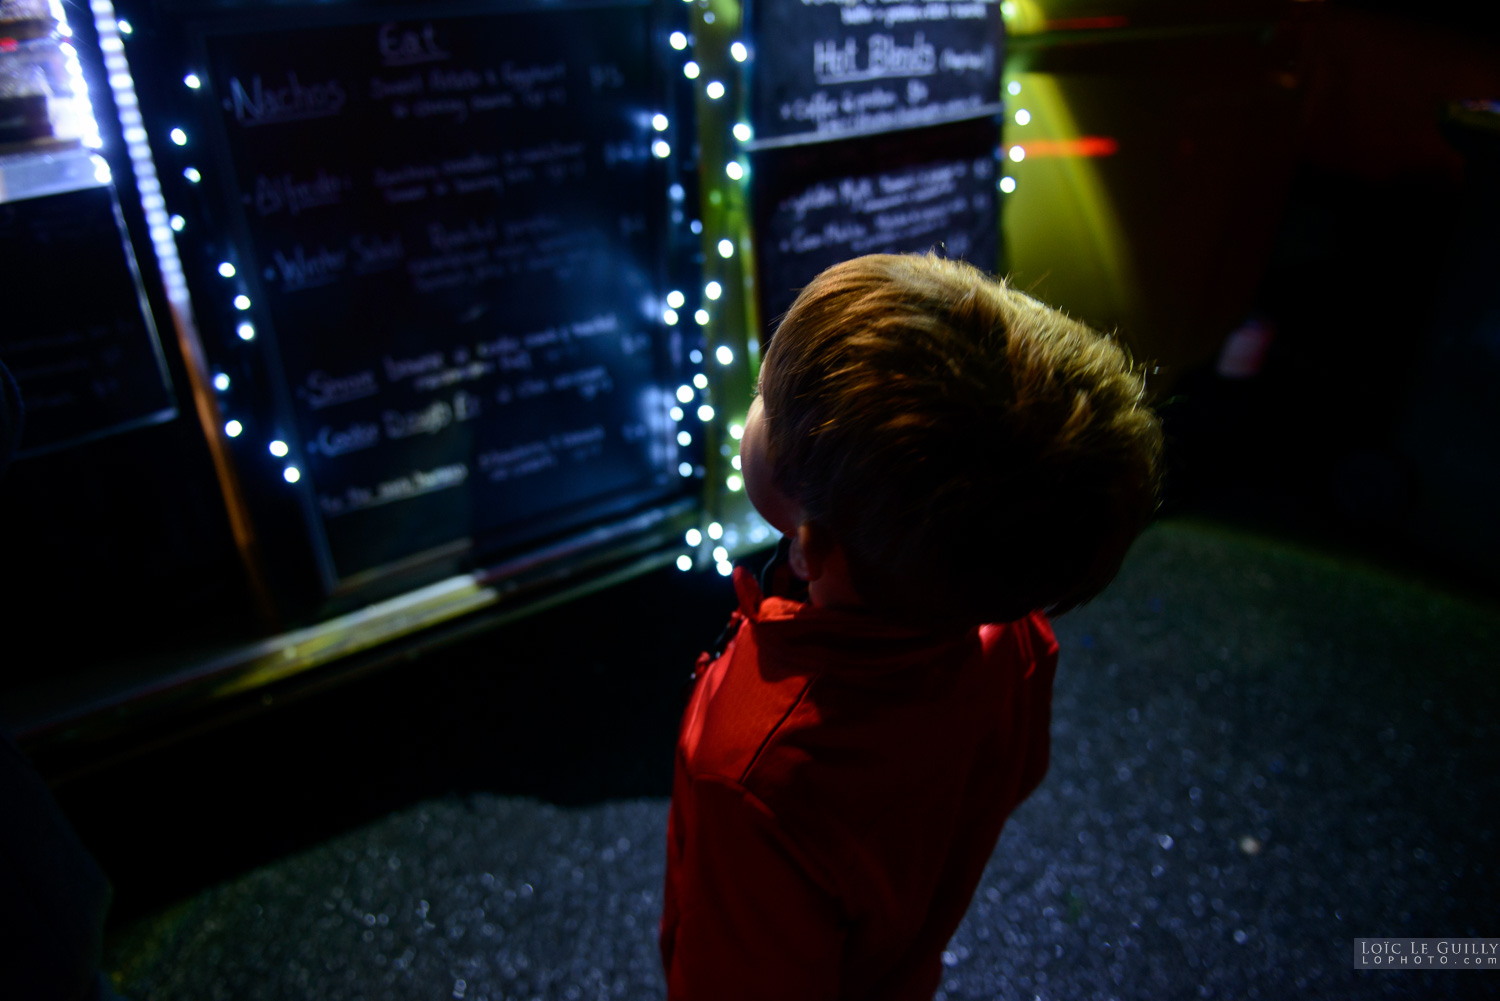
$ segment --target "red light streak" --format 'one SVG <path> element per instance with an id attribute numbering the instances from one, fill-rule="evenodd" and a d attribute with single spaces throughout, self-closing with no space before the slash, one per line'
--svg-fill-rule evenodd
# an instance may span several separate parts
<path id="1" fill-rule="evenodd" d="M 1036 139 L 1014 144 L 1024 149 L 1026 158 L 1043 157 L 1101 157 L 1114 155 L 1119 150 L 1118 141 L 1111 137 L 1091 136 L 1068 139 Z"/>

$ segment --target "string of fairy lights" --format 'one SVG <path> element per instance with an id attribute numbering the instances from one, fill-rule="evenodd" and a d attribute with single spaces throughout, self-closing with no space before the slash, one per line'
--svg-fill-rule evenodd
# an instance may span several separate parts
<path id="1" fill-rule="evenodd" d="M 710 354 L 722 372 L 744 362 L 722 336 L 712 339 L 710 335 L 723 330 L 723 318 L 716 324 L 713 306 L 723 298 L 730 275 L 720 272 L 739 253 L 739 245 L 730 233 L 704 233 L 702 220 L 695 219 L 689 224 L 694 235 L 701 238 L 705 249 L 702 293 L 691 318 L 704 332 L 705 346 L 718 339 Z M 721 59 L 706 60 L 698 48 L 697 39 L 678 29 L 667 35 L 668 46 L 681 57 L 680 72 L 710 109 L 727 108 L 735 102 L 730 88 L 737 80 L 705 71 L 704 63 L 721 63 Z M 687 417 L 684 408 L 697 402 L 697 416 L 705 425 L 717 416 L 711 399 L 715 384 L 724 380 L 709 378 L 704 352 L 696 349 L 690 353 L 690 361 L 705 368 L 693 374 L 691 385 L 679 386 L 669 417 L 679 423 Z M 709 174 L 715 167 L 701 168 L 702 181 L 716 205 L 722 196 L 715 186 L 725 183 L 744 184 L 749 180 L 748 157 L 735 156 L 724 159 L 722 180 Z M 714 519 L 703 528 L 689 528 L 683 538 L 690 550 L 703 552 L 709 542 L 734 543 L 735 530 Z M 680 290 L 669 291 L 661 319 L 670 327 L 679 323 L 687 307 L 687 296 Z M 738 67 L 751 61 L 751 46 L 737 38 L 726 45 L 724 66 Z M 731 575 L 730 545 L 719 544 L 708 552 L 719 575 Z M 723 489 L 735 494 L 743 489 L 739 454 L 728 456 L 732 472 L 723 478 Z M 729 130 L 734 143 L 744 144 L 754 136 L 750 123 L 736 119 Z M 680 570 L 690 571 L 698 564 L 691 551 L 679 554 L 675 563 Z M 717 15 L 700 0 L 683 0 L 690 5 L 698 3 L 703 23 L 712 25 Z M 744 431 L 741 423 L 731 423 L 728 428 L 730 437 L 738 441 Z M 686 429 L 678 434 L 680 444 L 692 440 Z M 708 118 L 723 121 L 737 117 L 723 113 Z M 671 155 L 664 142 L 657 149 L 658 155 Z M 688 476 L 692 472 L 684 462 L 679 471 Z M 761 540 L 769 531 L 757 525 Z M 664 116 L 658 116 L 658 125 L 665 125 Z"/>
<path id="2" fill-rule="evenodd" d="M 91 0 L 90 6 L 116 106 L 151 239 L 168 300 L 186 321 L 191 317 L 191 302 L 175 237 L 186 229 L 186 219 L 181 213 L 169 213 L 136 94 L 125 44 L 135 30 L 127 19 L 117 16 L 111 0 Z M 256 340 L 256 329 L 249 314 L 253 304 L 242 281 L 233 285 L 227 302 L 237 318 L 232 326 L 239 340 L 248 343 Z M 190 153 L 190 136 L 182 126 L 170 127 L 166 135 L 172 145 Z M 244 421 L 230 416 L 220 427 L 225 438 L 238 439 L 247 431 Z M 280 435 L 266 442 L 267 453 L 278 460 L 288 457 L 291 448 Z M 220 369 L 210 375 L 210 385 L 221 396 L 229 391 L 232 379 Z M 200 185 L 205 177 L 193 162 L 185 162 L 180 174 L 189 185 Z M 294 463 L 284 463 L 280 474 L 288 484 L 300 481 L 301 469 Z M 217 265 L 217 274 L 226 281 L 236 278 L 238 269 L 226 259 Z M 202 79 L 196 72 L 187 72 L 181 82 L 189 91 L 201 91 Z"/>

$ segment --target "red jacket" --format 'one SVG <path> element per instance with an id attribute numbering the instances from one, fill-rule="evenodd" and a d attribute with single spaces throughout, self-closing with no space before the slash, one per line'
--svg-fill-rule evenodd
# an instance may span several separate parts
<path id="1" fill-rule="evenodd" d="M 1044 615 L 944 636 L 925 635 L 869 617 L 763 595 L 751 574 L 736 569 L 738 632 L 720 658 L 701 657 L 697 683 L 681 725 L 668 834 L 668 860 L 660 943 L 671 1001 L 792 1001 L 796 999 L 931 999 L 941 977 L 941 953 L 962 918 L 1009 813 L 1038 785 L 1048 765 L 1050 706 L 1058 644 Z"/>

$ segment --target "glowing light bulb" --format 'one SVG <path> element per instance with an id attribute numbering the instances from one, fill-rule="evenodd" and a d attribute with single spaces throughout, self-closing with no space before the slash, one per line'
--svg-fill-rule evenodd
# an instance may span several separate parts
<path id="1" fill-rule="evenodd" d="M 222 277 L 229 278 L 233 277 L 236 273 L 236 269 L 232 263 L 226 261 L 220 263 L 217 270 Z"/>
<path id="2" fill-rule="evenodd" d="M 692 440 L 692 435 L 687 431 L 685 430 L 678 433 L 677 440 L 680 447 L 686 447 L 690 445 Z"/>
<path id="3" fill-rule="evenodd" d="M 701 364 L 703 359 L 703 355 L 701 351 L 697 349 L 693 349 L 689 355 L 690 361 L 694 364 Z"/>
<path id="4" fill-rule="evenodd" d="M 695 311 L 694 318 L 699 325 L 706 325 L 709 321 L 710 317 L 708 311 L 701 308 Z"/>
<path id="5" fill-rule="evenodd" d="M 741 477 L 737 475 L 730 475 L 726 480 L 726 486 L 732 493 L 740 490 L 743 484 Z"/>
<path id="6" fill-rule="evenodd" d="M 247 322 L 237 325 L 236 332 L 240 339 L 247 342 L 253 340 L 255 336 L 255 329 L 252 324 Z"/>
<path id="7" fill-rule="evenodd" d="M 239 436 L 243 431 L 243 425 L 237 420 L 229 420 L 224 426 L 224 432 L 227 437 L 234 438 Z"/>
<path id="8" fill-rule="evenodd" d="M 676 565 L 680 571 L 690 571 L 693 564 L 692 558 L 685 554 L 678 556 L 676 561 Z"/>
<path id="9" fill-rule="evenodd" d="M 173 128 L 169 133 L 169 137 L 174 144 L 181 146 L 187 144 L 187 136 L 184 130 L 180 128 Z"/>
<path id="10" fill-rule="evenodd" d="M 739 122 L 733 128 L 733 135 L 738 141 L 745 142 L 749 141 L 753 133 L 751 128 L 747 123 Z"/>
<path id="11" fill-rule="evenodd" d="M 674 31 L 669 36 L 669 43 L 673 49 L 678 50 L 685 49 L 688 43 L 687 35 L 680 31 Z"/>
<path id="12" fill-rule="evenodd" d="M 725 93 L 725 87 L 722 82 L 715 80 L 710 82 L 706 85 L 705 94 L 712 100 L 717 100 L 723 97 Z"/>
<path id="13" fill-rule="evenodd" d="M 732 363 L 734 359 L 734 354 L 731 348 L 726 345 L 721 345 L 716 349 L 715 356 L 718 362 L 722 365 L 728 365 Z"/>
<path id="14" fill-rule="evenodd" d="M 652 126 L 657 131 L 665 131 L 669 126 L 669 121 L 666 115 L 658 113 L 652 117 Z"/>
<path id="15" fill-rule="evenodd" d="M 685 540 L 688 545 L 695 547 L 702 543 L 702 533 L 696 528 L 690 528 L 685 535 Z"/>
<path id="16" fill-rule="evenodd" d="M 723 528 L 721 524 L 717 522 L 713 522 L 708 526 L 707 533 L 712 540 L 717 540 L 721 538 L 723 534 Z"/>
<path id="17" fill-rule="evenodd" d="M 743 425 L 735 423 L 731 425 L 729 429 L 730 434 L 733 439 L 738 440 L 742 438 L 744 431 Z"/>
<path id="18" fill-rule="evenodd" d="M 1014 162 L 1020 162 L 1024 160 L 1026 155 L 1024 148 L 1018 145 L 1011 147 L 1008 156 Z"/>
<path id="19" fill-rule="evenodd" d="M 665 324 L 670 326 L 678 324 L 679 319 L 678 313 L 674 309 L 668 308 L 662 312 L 662 318 Z"/>
<path id="20" fill-rule="evenodd" d="M 722 239 L 718 244 L 718 251 L 721 257 L 726 258 L 732 257 L 734 250 L 734 243 L 728 239 Z"/>
<path id="21" fill-rule="evenodd" d="M 700 406 L 697 412 L 698 419 L 703 422 L 708 422 L 712 420 L 715 412 L 712 406 L 705 404 Z"/>
<path id="22" fill-rule="evenodd" d="M 283 471 L 283 477 L 286 482 L 290 484 L 297 483 L 300 479 L 300 470 L 294 466 L 286 466 Z"/>
<path id="23" fill-rule="evenodd" d="M 1007 86 L 1007 92 L 1013 96 L 1019 95 L 1022 89 L 1019 81 L 1011 80 Z"/>
<path id="24" fill-rule="evenodd" d="M 728 561 L 717 563 L 716 569 L 721 576 L 730 577 L 733 572 L 733 566 Z"/>
<path id="25" fill-rule="evenodd" d="M 690 402 L 694 395 L 693 390 L 690 386 L 682 385 L 676 390 L 676 396 L 679 402 L 684 403 Z"/>
<path id="26" fill-rule="evenodd" d="M 201 86 L 201 80 L 196 74 L 190 73 L 183 78 L 184 84 L 191 89 L 199 89 Z"/>
<path id="27" fill-rule="evenodd" d="M 741 41 L 734 41 L 730 47 L 730 53 L 733 59 L 738 62 L 744 62 L 748 57 L 748 49 Z"/>
<path id="28" fill-rule="evenodd" d="M 183 171 L 183 176 L 191 183 L 195 184 L 200 182 L 202 178 L 201 173 L 194 167 L 188 166 Z"/>
<path id="29" fill-rule="evenodd" d="M 693 385 L 699 389 L 706 389 L 708 385 L 708 380 L 705 374 L 700 372 L 695 374 L 693 378 Z"/>
<path id="30" fill-rule="evenodd" d="M 288 454 L 289 449 L 286 443 L 278 439 L 270 442 L 268 448 L 271 454 L 276 457 L 284 457 Z"/>
<path id="31" fill-rule="evenodd" d="M 722 295 L 722 286 L 716 281 L 711 281 L 705 286 L 704 293 L 709 300 L 717 300 Z"/>
<path id="32" fill-rule="evenodd" d="M 741 456 L 737 454 L 731 457 L 731 465 L 736 471 L 741 470 L 742 464 Z"/>
<path id="33" fill-rule="evenodd" d="M 129 21 L 120 18 L 116 23 L 117 31 L 123 35 L 129 35 L 133 33 L 133 27 Z"/>
<path id="34" fill-rule="evenodd" d="M 1016 187 L 1016 179 L 1011 176 L 1004 176 L 999 183 L 999 187 L 1002 192 L 1011 193 L 1015 191 Z"/>
<path id="35" fill-rule="evenodd" d="M 716 562 L 722 562 L 727 560 L 728 556 L 728 552 L 726 548 L 720 545 L 713 550 L 713 557 Z"/>
<path id="36" fill-rule="evenodd" d="M 684 419 L 685 414 L 681 407 L 675 406 L 669 410 L 669 417 L 675 422 L 680 422 Z"/>
<path id="37" fill-rule="evenodd" d="M 231 380 L 227 374 L 221 372 L 216 374 L 213 379 L 213 386 L 218 392 L 223 392 L 229 389 Z"/>
<path id="38" fill-rule="evenodd" d="M 700 67 L 695 61 L 689 61 L 683 66 L 683 71 L 686 78 L 691 79 L 696 79 L 700 74 Z"/>
<path id="39" fill-rule="evenodd" d="M 241 294 L 234 297 L 233 303 L 236 309 L 243 311 L 247 310 L 251 307 L 251 302 L 248 296 Z"/>
<path id="40" fill-rule="evenodd" d="M 744 171 L 742 165 L 737 161 L 732 161 L 726 164 L 725 171 L 727 176 L 733 180 L 740 180 L 744 175 Z"/>
<path id="41" fill-rule="evenodd" d="M 657 140 L 652 147 L 653 154 L 657 157 L 664 159 L 670 155 L 671 149 L 670 145 L 665 140 Z"/>
<path id="42" fill-rule="evenodd" d="M 185 226 L 185 219 L 180 215 L 173 214 L 169 221 L 171 229 L 175 232 L 181 232 Z"/>
<path id="43" fill-rule="evenodd" d="M 692 476 L 693 468 L 691 463 L 685 461 L 679 464 L 678 471 L 680 476 L 685 478 Z"/>
<path id="44" fill-rule="evenodd" d="M 672 290 L 667 295 L 666 300 L 669 306 L 673 308 L 681 308 L 685 303 L 685 295 L 679 290 Z"/>
<path id="45" fill-rule="evenodd" d="M 1023 108 L 1017 110 L 1015 114 L 1014 119 L 1017 125 L 1027 125 L 1031 119 L 1031 115 L 1029 110 Z"/>

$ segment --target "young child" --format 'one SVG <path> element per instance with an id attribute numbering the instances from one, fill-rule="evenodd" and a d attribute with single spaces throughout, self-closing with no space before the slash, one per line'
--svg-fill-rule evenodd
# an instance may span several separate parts
<path id="1" fill-rule="evenodd" d="M 722 654 L 701 656 L 681 729 L 669 826 L 667 875 L 660 941 L 671 1001 L 826 999 L 931 999 L 941 979 L 941 953 L 964 914 L 1008 814 L 1038 785 L 1047 767 L 1051 692 L 1058 648 L 1046 618 L 1089 600 L 1109 583 L 1155 506 L 1162 433 L 1144 398 L 1143 380 L 1115 342 L 968 266 L 934 257 L 873 255 L 838 264 L 817 277 L 799 296 L 770 342 L 741 444 L 742 472 L 752 504 L 784 537 L 760 587 L 742 567 L 734 572 L 739 601 Z"/>

